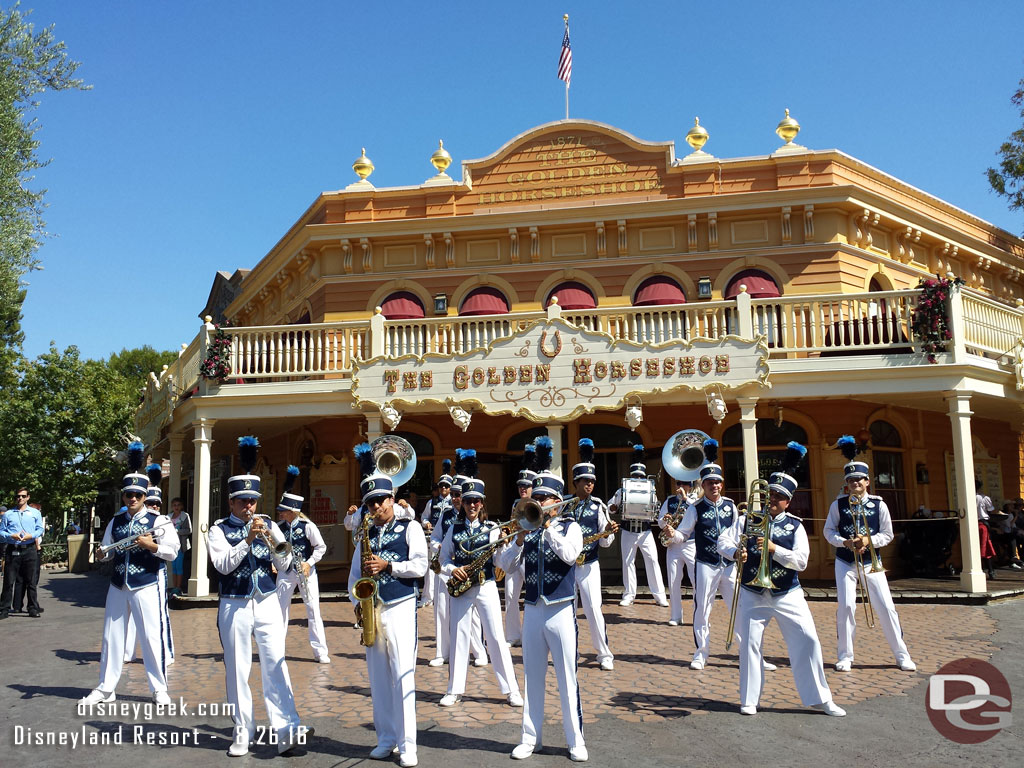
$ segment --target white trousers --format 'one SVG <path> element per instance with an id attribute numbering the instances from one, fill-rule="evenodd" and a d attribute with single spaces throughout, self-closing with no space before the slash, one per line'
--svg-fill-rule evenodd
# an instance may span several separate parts
<path id="1" fill-rule="evenodd" d="M 606 626 L 602 610 L 602 585 L 599 561 L 594 562 L 575 567 L 575 581 L 581 605 L 588 622 L 592 643 L 597 655 L 597 661 L 613 660 L 613 655 L 609 647 L 606 631 Z"/>
<path id="2" fill-rule="evenodd" d="M 786 645 L 797 691 L 804 705 L 811 706 L 833 700 L 825 677 L 821 648 L 810 611 L 800 587 L 774 597 L 769 589 L 758 593 L 742 587 L 738 605 L 736 628 L 739 639 L 740 689 L 741 706 L 758 706 L 764 679 L 762 646 L 764 630 L 773 618 L 777 620 Z"/>
<path id="3" fill-rule="evenodd" d="M 623 561 L 623 578 L 624 592 L 623 599 L 635 599 L 637 588 L 637 581 L 635 561 L 638 548 L 642 554 L 645 565 L 649 589 L 657 602 L 665 601 L 665 592 L 659 564 L 657 546 L 652 532 L 648 529 L 638 534 L 620 529 L 621 548 Z"/>
<path id="4" fill-rule="evenodd" d="M 436 581 L 438 576 L 428 569 L 424 579 L 424 584 L 419 601 L 421 605 L 425 605 L 434 601 L 436 592 Z"/>
<path id="5" fill-rule="evenodd" d="M 246 728 L 251 739 L 255 733 L 253 698 L 249 683 L 252 662 L 252 642 L 254 635 L 259 655 L 263 697 L 271 728 L 277 733 L 279 739 L 286 737 L 288 728 L 297 728 L 299 724 L 288 670 L 285 658 L 285 626 L 276 593 L 250 598 L 221 597 L 218 610 L 218 627 L 224 653 L 226 691 L 228 702 L 235 707 L 234 721 L 237 728 Z"/>
<path id="6" fill-rule="evenodd" d="M 451 598 L 447 590 L 447 578 L 429 571 L 438 579 L 435 590 L 434 607 L 436 650 L 436 656 L 450 661 L 450 645 L 451 627 L 450 604 Z M 470 649 L 473 657 L 487 659 L 486 653 L 481 637 L 481 627 L 478 614 L 474 608 L 473 613 L 474 630 L 470 642 Z"/>
<path id="7" fill-rule="evenodd" d="M 682 579 L 684 568 L 689 578 L 691 585 L 695 585 L 695 558 L 696 550 L 695 545 L 689 546 L 693 541 L 689 540 L 681 544 L 676 544 L 666 549 L 666 559 L 671 620 L 682 623 Z"/>
<path id="8" fill-rule="evenodd" d="M 398 747 L 401 755 L 416 755 L 415 669 L 417 648 L 416 598 L 412 597 L 392 605 L 381 607 L 379 630 L 374 645 L 365 649 L 372 700 L 374 726 L 379 747 Z"/>
<path id="9" fill-rule="evenodd" d="M 838 603 L 837 616 L 838 661 L 853 661 L 856 620 L 856 605 L 858 590 L 856 564 L 849 564 L 837 558 L 835 564 Z M 910 661 L 911 657 L 902 636 L 902 631 L 885 574 L 881 572 L 872 574 L 868 565 L 867 572 L 868 594 L 876 619 L 898 663 Z"/>
<path id="10" fill-rule="evenodd" d="M 105 608 L 102 649 L 101 653 L 99 690 L 109 693 L 114 692 L 121 676 L 126 651 L 125 646 L 129 617 L 140 630 L 138 634 L 149 685 L 152 692 L 167 691 L 165 646 L 163 641 L 164 635 L 165 606 L 161 604 L 159 584 L 153 584 L 134 591 L 124 588 L 118 588 L 111 584 L 108 589 Z"/>
<path id="11" fill-rule="evenodd" d="M 163 631 L 164 655 L 167 665 L 174 664 L 174 654 L 173 637 L 167 601 L 166 572 L 157 583 L 160 594 L 160 603 L 163 613 Z M 134 659 L 137 643 L 137 636 L 135 622 L 130 611 L 127 616 L 124 649 L 124 663 L 129 663 Z"/>
<path id="12" fill-rule="evenodd" d="M 496 583 L 492 579 L 481 585 L 474 586 L 458 598 L 450 598 L 451 621 L 455 634 L 454 652 L 450 660 L 449 680 L 447 693 L 460 695 L 465 693 L 471 641 L 474 636 L 479 635 L 480 629 L 475 626 L 478 621 L 482 628 L 484 637 L 501 693 L 506 696 L 510 693 L 519 693 L 519 687 L 515 675 L 511 656 L 503 634 L 501 603 Z"/>
<path id="13" fill-rule="evenodd" d="M 731 608 L 734 584 L 735 564 L 731 563 L 727 566 L 714 566 L 697 560 L 694 596 L 693 629 L 695 648 L 693 659 L 706 663 L 709 653 L 710 629 L 710 618 L 716 594 L 722 594 L 727 610 Z"/>
<path id="14" fill-rule="evenodd" d="M 568 748 L 584 745 L 581 701 L 577 676 L 578 632 L 572 599 L 551 605 L 538 600 L 535 605 L 527 604 L 524 609 L 523 636 L 523 654 L 525 673 L 525 703 L 521 743 L 536 745 L 542 744 L 542 728 L 544 720 L 545 682 L 549 653 L 555 670 L 561 704 L 564 733 Z"/>
<path id="15" fill-rule="evenodd" d="M 308 622 L 308 635 L 310 644 L 317 656 L 326 656 L 328 652 L 326 641 L 326 635 L 320 609 L 318 578 L 316 569 L 312 567 L 307 578 L 308 590 L 308 600 L 304 600 Z M 287 633 L 292 596 L 298 587 L 299 576 L 292 568 L 287 571 L 278 574 L 277 585 L 276 589 L 282 612 L 284 625 Z"/>
<path id="16" fill-rule="evenodd" d="M 522 624 L 520 610 L 520 597 L 525 575 L 521 566 L 511 573 L 506 573 L 504 582 L 505 616 L 505 639 L 511 643 L 521 643 L 522 635 Z"/>

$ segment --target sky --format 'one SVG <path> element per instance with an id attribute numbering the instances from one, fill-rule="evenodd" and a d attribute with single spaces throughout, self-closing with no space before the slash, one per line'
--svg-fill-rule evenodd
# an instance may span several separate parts
<path id="1" fill-rule="evenodd" d="M 45 269 L 29 274 L 23 324 L 26 356 L 75 345 L 90 359 L 143 345 L 175 350 L 195 337 L 216 271 L 255 267 L 322 191 L 338 190 L 357 179 L 350 168 L 363 146 L 377 168 L 370 179 L 377 187 L 419 184 L 435 173 L 428 160 L 441 138 L 455 160 L 449 174 L 458 178 L 460 162 L 486 156 L 523 131 L 564 117 L 564 85 L 556 76 L 565 13 L 569 13 L 573 60 L 569 116 L 611 124 L 647 141 L 675 141 L 677 157 L 689 151 L 683 138 L 697 115 L 711 135 L 705 150 L 721 158 L 770 154 L 780 143 L 773 131 L 787 107 L 803 127 L 797 141 L 812 149 L 838 149 L 1015 234 L 1024 230 L 1024 217 L 989 190 L 984 169 L 997 163 L 996 149 L 1022 121 L 1009 99 L 1024 74 L 1024 2 L 909 0 L 901 2 L 635 2 L 345 2 L 24 0 L 36 27 L 52 25 L 92 90 L 44 94 L 38 111 L 40 155 L 53 161 L 37 174 L 35 186 L 46 188 L 48 238 L 38 253 Z"/>

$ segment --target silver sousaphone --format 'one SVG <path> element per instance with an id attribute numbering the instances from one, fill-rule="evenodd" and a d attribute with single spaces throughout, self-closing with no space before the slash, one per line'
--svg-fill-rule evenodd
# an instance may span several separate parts
<path id="1" fill-rule="evenodd" d="M 705 433 L 696 429 L 686 429 L 676 433 L 668 440 L 663 449 L 662 456 L 662 463 L 664 471 L 676 480 L 681 480 L 694 484 L 698 482 L 700 474 L 700 469 L 707 461 L 703 445 L 710 437 Z"/>
<path id="2" fill-rule="evenodd" d="M 414 476 L 417 465 L 416 453 L 412 445 L 406 440 L 395 435 L 384 435 L 377 438 L 370 443 L 373 460 L 377 471 L 390 477 L 396 494 L 399 487 L 407 483 Z"/>

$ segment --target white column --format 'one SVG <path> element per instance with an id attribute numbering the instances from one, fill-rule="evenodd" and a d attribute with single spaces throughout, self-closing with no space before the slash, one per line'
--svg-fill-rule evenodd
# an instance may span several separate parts
<path id="1" fill-rule="evenodd" d="M 191 512 L 193 527 L 192 552 L 192 572 L 188 584 L 188 595 L 193 597 L 209 595 L 209 580 L 207 572 L 208 554 L 205 533 L 210 523 L 211 447 L 213 443 L 212 433 L 215 420 L 201 417 L 192 423 L 194 434 L 193 442 L 195 447 L 194 472 L 194 493 Z"/>
<path id="2" fill-rule="evenodd" d="M 977 507 L 975 495 L 975 478 L 973 466 L 973 449 L 971 427 L 970 393 L 948 392 L 944 394 L 949 408 L 948 414 L 952 425 L 958 511 L 960 515 L 960 538 L 963 567 L 961 575 L 961 585 L 971 593 L 986 591 L 986 581 L 981 562 Z"/>
<path id="3" fill-rule="evenodd" d="M 551 471 L 555 474 L 564 478 L 565 474 L 563 470 L 562 459 L 562 425 L 557 423 L 547 425 L 548 435 L 552 442 L 552 466 Z"/>
<path id="4" fill-rule="evenodd" d="M 756 413 L 757 398 L 738 398 L 737 401 L 741 411 L 740 421 L 742 430 L 743 448 L 743 463 L 746 488 L 749 489 L 751 482 L 758 477 L 758 461 L 756 431 L 757 418 Z"/>
<path id="5" fill-rule="evenodd" d="M 383 435 L 383 420 L 379 414 L 375 415 L 366 414 L 367 426 L 367 441 L 370 442 Z"/>
<path id="6" fill-rule="evenodd" d="M 168 484 L 168 492 L 169 498 L 165 499 L 164 507 L 165 511 L 170 509 L 170 500 L 181 495 L 181 471 L 183 456 L 183 450 L 184 436 L 176 434 L 169 434 L 169 456 L 170 468 Z"/>

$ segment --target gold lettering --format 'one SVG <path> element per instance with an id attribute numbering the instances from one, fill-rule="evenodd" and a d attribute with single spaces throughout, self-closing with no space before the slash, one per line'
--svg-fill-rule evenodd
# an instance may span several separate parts
<path id="1" fill-rule="evenodd" d="M 512 186 L 520 186 L 523 182 L 523 173 L 512 173 L 507 176 L 507 183 Z"/>
<path id="2" fill-rule="evenodd" d="M 468 374 L 468 366 L 464 365 L 458 365 L 454 371 L 454 387 L 458 390 L 464 390 L 468 388 L 468 383 L 469 379 Z"/>
<path id="3" fill-rule="evenodd" d="M 649 377 L 657 377 L 659 373 L 659 360 L 656 358 L 648 358 L 646 361 L 646 375 Z"/>
<path id="4" fill-rule="evenodd" d="M 553 199 L 557 197 L 555 190 L 550 188 L 546 188 L 541 190 L 542 199 Z"/>
<path id="5" fill-rule="evenodd" d="M 472 382 L 474 386 L 479 386 L 483 384 L 485 379 L 484 370 L 481 368 L 474 368 L 472 375 Z"/>
<path id="6" fill-rule="evenodd" d="M 584 185 L 580 187 L 581 195 L 592 195 L 596 194 L 596 188 L 592 185 Z"/>
<path id="7" fill-rule="evenodd" d="M 680 375 L 686 376 L 695 374 L 695 359 L 691 356 L 679 358 Z"/>
<path id="8" fill-rule="evenodd" d="M 611 362 L 610 377 L 612 380 L 626 378 L 626 370 L 623 361 L 615 360 Z"/>
<path id="9" fill-rule="evenodd" d="M 616 190 L 615 184 L 602 183 L 600 186 L 600 194 L 610 193 L 614 193 Z"/>
<path id="10" fill-rule="evenodd" d="M 489 367 L 487 370 L 487 383 L 490 385 L 496 385 L 501 383 L 501 378 L 497 371 L 497 367 Z"/>
<path id="11" fill-rule="evenodd" d="M 545 383 L 549 381 L 550 377 L 550 364 L 539 364 L 535 366 L 535 381 L 538 383 Z"/>
<path id="12" fill-rule="evenodd" d="M 701 356 L 698 363 L 698 369 L 701 374 L 705 374 L 709 373 L 712 369 L 712 362 L 710 356 Z"/>
<path id="13" fill-rule="evenodd" d="M 396 390 L 396 384 L 399 377 L 399 371 L 395 370 L 385 370 L 384 377 L 386 384 L 386 391 L 393 394 Z"/>
<path id="14" fill-rule="evenodd" d="M 531 383 L 532 379 L 532 369 L 530 365 L 521 365 L 519 369 L 519 383 Z"/>
<path id="15" fill-rule="evenodd" d="M 515 382 L 516 378 L 516 370 L 514 366 L 505 366 L 503 369 L 503 379 L 505 384 L 510 384 Z"/>
<path id="16" fill-rule="evenodd" d="M 526 174 L 526 181 L 530 183 L 543 183 L 545 180 L 545 172 L 540 170 L 531 171 Z"/>
<path id="17" fill-rule="evenodd" d="M 419 383 L 420 389 L 428 389 L 432 387 L 432 371 L 425 371 L 420 373 L 420 381 Z"/>
<path id="18" fill-rule="evenodd" d="M 727 354 L 720 354 L 715 356 L 715 373 L 728 373 L 730 370 L 730 356 Z"/>
<path id="19" fill-rule="evenodd" d="M 403 389 L 412 390 L 416 389 L 416 372 L 404 372 L 402 377 L 403 381 Z"/>
<path id="20" fill-rule="evenodd" d="M 659 185 L 657 180 L 650 179 L 645 181 L 644 186 L 644 190 L 651 190 L 658 189 Z"/>
<path id="21" fill-rule="evenodd" d="M 676 361 L 674 357 L 669 357 L 664 359 L 663 364 L 663 372 L 665 376 L 672 376 L 675 372 L 675 365 Z"/>
<path id="22" fill-rule="evenodd" d="M 629 370 L 630 376 L 635 377 L 640 376 L 642 372 L 642 360 L 638 358 L 635 358 L 630 361 Z"/>
<path id="23" fill-rule="evenodd" d="M 590 372 L 591 358 L 577 358 L 573 360 L 574 374 L 574 378 L 573 382 L 576 384 L 592 382 L 592 377 Z"/>
<path id="24" fill-rule="evenodd" d="M 480 205 L 493 204 L 495 201 L 495 197 L 494 193 L 480 193 Z"/>
<path id="25" fill-rule="evenodd" d="M 608 367 L 606 361 L 598 361 L 594 367 L 594 374 L 595 378 L 599 379 L 604 379 L 607 375 L 608 371 Z"/>

